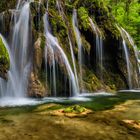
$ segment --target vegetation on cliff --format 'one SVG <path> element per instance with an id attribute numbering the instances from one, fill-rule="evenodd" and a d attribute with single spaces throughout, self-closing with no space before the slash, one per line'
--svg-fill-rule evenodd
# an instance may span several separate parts
<path id="1" fill-rule="evenodd" d="M 79 29 L 82 47 L 82 64 L 81 68 L 82 74 L 82 81 L 83 85 L 79 85 L 81 90 L 89 92 L 98 91 L 98 90 L 113 91 L 120 89 L 129 88 L 128 78 L 127 80 L 128 73 L 126 64 L 124 56 L 124 51 L 121 43 L 123 39 L 116 25 L 120 25 L 127 29 L 134 37 L 137 44 L 139 47 L 139 38 L 138 34 L 139 20 L 139 15 L 138 11 L 139 7 L 139 0 L 132 0 L 129 5 L 124 8 L 124 5 L 128 2 L 124 1 L 115 3 L 111 0 L 107 1 L 99 0 L 70 0 L 54 0 L 48 1 L 48 8 L 46 0 L 42 0 L 40 4 L 39 1 L 30 2 L 30 23 L 31 27 L 30 31 L 32 34 L 30 37 L 29 41 L 31 52 L 31 57 L 33 61 L 33 66 L 29 77 L 30 83 L 29 88 L 33 90 L 29 92 L 32 97 L 32 92 L 41 97 L 46 95 L 45 92 L 49 95 L 53 90 L 53 85 L 51 81 L 53 68 L 52 57 L 54 57 L 55 63 L 55 68 L 57 68 L 56 81 L 55 80 L 57 92 L 61 96 L 65 92 L 69 92 L 70 85 L 69 80 L 70 78 L 60 52 L 54 49 L 54 54 L 50 53 L 48 48 L 48 54 L 46 59 L 45 54 L 47 43 L 47 39 L 44 33 L 45 28 L 44 25 L 44 16 L 47 11 L 48 17 L 48 21 L 50 25 L 49 30 L 52 34 L 57 40 L 60 46 L 66 55 L 75 76 L 73 60 L 71 50 L 73 49 L 75 66 L 77 71 L 78 79 L 80 79 L 80 75 L 79 56 L 78 43 L 76 38 L 76 34 L 73 28 L 73 12 L 75 8 L 77 15 L 77 28 Z M 0 31 L 7 39 L 9 41 L 11 36 L 10 31 L 12 31 L 13 24 L 12 15 L 12 9 L 16 7 L 15 1 L 10 0 L 7 7 L 4 6 L 5 1 L 0 2 L 1 12 L 0 26 L 1 25 Z M 128 48 L 128 52 L 130 53 L 130 62 L 133 66 L 132 73 L 133 77 L 132 80 L 132 84 L 134 88 L 138 88 L 138 82 L 136 78 L 138 70 L 137 64 L 133 48 L 128 41 L 126 37 L 126 44 Z M 99 34 L 99 38 L 101 38 L 103 44 L 102 48 L 103 52 L 102 65 L 97 61 L 97 32 L 93 30 L 90 20 L 92 21 L 94 25 L 98 30 Z M 8 61 L 6 54 L 5 61 Z M 127 23 L 131 23 L 128 27 Z M 124 9 L 127 7 L 129 7 L 128 9 Z M 136 25 L 133 28 L 132 25 Z M 65 89 L 63 88 L 65 83 Z M 34 91 L 32 87 L 34 87 Z"/>
<path id="2" fill-rule="evenodd" d="M 1 37 L 0 35 L 0 76 L 4 78 L 5 78 L 5 74 L 6 74 L 10 66 L 10 61 L 8 52 Z"/>
<path id="3" fill-rule="evenodd" d="M 140 1 L 138 0 L 123 0 L 119 1 L 115 0 L 117 1 L 111 0 L 107 0 L 105 1 L 107 4 L 112 10 L 112 12 L 115 18 L 121 26 L 125 28 L 133 37 L 135 41 L 135 42 L 139 49 L 140 49 L 140 20 Z"/>

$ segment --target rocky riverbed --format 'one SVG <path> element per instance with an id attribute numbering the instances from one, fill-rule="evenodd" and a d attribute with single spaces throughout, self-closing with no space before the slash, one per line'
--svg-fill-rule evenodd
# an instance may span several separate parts
<path id="1" fill-rule="evenodd" d="M 51 103 L 46 103 L 41 105 L 10 108 L 0 108 L 0 140 L 15 140 L 13 139 L 19 140 L 23 139 L 24 140 L 63 140 L 61 139 L 68 140 L 126 140 L 124 139 L 133 140 L 140 140 L 140 103 L 139 94 L 134 95 L 132 94 L 127 95 L 122 95 L 110 97 L 99 97 L 91 102 L 81 103 L 74 105 L 61 104 Z M 74 109 L 77 107 L 79 109 Z M 72 107 L 77 106 L 74 108 Z"/>

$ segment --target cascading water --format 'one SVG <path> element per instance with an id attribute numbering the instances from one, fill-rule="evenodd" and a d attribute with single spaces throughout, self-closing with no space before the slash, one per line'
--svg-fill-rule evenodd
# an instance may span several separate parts
<path id="1" fill-rule="evenodd" d="M 76 63 L 74 62 L 76 62 L 73 50 L 72 42 L 70 37 L 70 33 L 68 29 L 68 37 L 70 49 L 72 61 L 74 70 L 75 77 L 76 81 L 76 85 L 78 90 L 78 94 L 80 92 L 79 89 L 79 83 L 77 74 Z M 59 0 L 57 0 L 56 3 L 56 5 L 58 9 L 59 13 L 65 22 L 64 16 L 64 12 Z"/>
<path id="2" fill-rule="evenodd" d="M 125 59 L 127 67 L 128 77 L 128 81 L 129 89 L 132 89 L 132 76 L 131 78 L 132 74 L 131 67 L 131 63 L 129 59 L 129 54 L 125 39 L 124 33 L 123 29 L 117 26 L 117 27 L 119 30 L 121 34 L 122 38 L 122 44 L 125 56 Z"/>
<path id="3" fill-rule="evenodd" d="M 94 33 L 95 31 L 96 37 L 96 66 L 98 64 L 99 65 L 99 69 L 95 70 L 98 71 L 99 71 L 101 80 L 103 80 L 102 77 L 103 62 L 103 42 L 102 35 L 99 29 L 94 23 L 90 17 L 89 19 L 91 26 L 92 29 Z"/>
<path id="4" fill-rule="evenodd" d="M 18 2 L 16 7 L 17 11 L 20 7 L 22 3 L 22 0 L 18 0 Z"/>
<path id="5" fill-rule="evenodd" d="M 19 12 L 19 16 L 15 14 L 12 15 L 13 21 L 14 19 L 14 24 L 12 36 L 12 41 L 8 47 L 7 49 L 9 50 L 10 58 L 10 69 L 8 73 L 8 80 L 6 83 L 5 89 L 1 90 L 1 96 L 16 97 L 22 97 L 26 96 L 27 89 L 28 83 L 28 76 L 30 71 L 31 61 L 30 63 L 29 51 L 29 47 L 28 49 L 29 43 L 29 27 L 30 13 L 30 9 L 29 2 L 24 2 L 24 3 L 20 9 L 21 9 Z M 20 0 L 18 4 L 19 5 L 20 5 Z M 18 9 L 20 7 L 18 6 L 17 6 Z M 0 81 L 3 82 L 3 80 Z"/>
<path id="6" fill-rule="evenodd" d="M 139 74 L 140 72 L 140 67 L 138 53 L 139 53 L 137 47 L 134 42 L 132 38 L 127 31 L 123 28 L 121 28 L 122 30 L 125 34 L 129 42 L 133 48 L 134 49 L 135 57 L 136 57 L 139 70 Z"/>
<path id="7" fill-rule="evenodd" d="M 33 0 L 18 0 L 17 7 L 13 10 L 9 10 L 8 16 L 12 14 L 11 19 L 9 17 L 8 21 L 11 21 L 10 26 L 9 25 L 4 26 L 6 19 L 5 17 L 7 13 L 5 12 L 0 14 L 0 25 L 3 24 L 2 28 L 0 28 L 0 32 L 4 35 L 0 35 L 8 51 L 10 59 L 10 68 L 8 74 L 7 81 L 1 78 L 0 79 L 0 96 L 2 97 L 6 96 L 17 97 L 22 97 L 26 96 L 27 91 L 28 87 L 28 81 L 32 63 L 31 64 L 31 59 L 30 50 L 34 42 L 30 39 L 38 37 L 44 41 L 42 37 L 43 37 L 42 29 L 42 16 L 45 11 L 45 7 L 44 0 L 39 0 L 31 5 L 32 9 L 35 13 L 31 16 L 30 15 L 30 2 L 33 2 Z M 46 42 L 45 51 L 46 75 L 50 77 L 46 80 L 50 79 L 47 86 L 50 87 L 45 91 L 51 90 L 53 96 L 58 97 L 62 93 L 58 94 L 58 93 L 63 91 L 63 85 L 58 85 L 65 82 L 62 80 L 65 80 L 66 87 L 70 90 L 71 96 L 76 96 L 79 92 L 79 83 L 82 91 L 83 89 L 83 82 L 82 68 L 86 71 L 86 66 L 82 67 L 83 64 L 82 47 L 81 35 L 78 26 L 77 12 L 74 8 L 73 13 L 72 20 L 73 26 L 73 30 L 68 27 L 71 27 L 63 6 L 64 3 L 60 0 L 56 0 L 58 11 L 65 23 L 67 27 L 66 31 L 67 35 L 66 39 L 67 38 L 66 42 L 69 41 L 68 46 L 71 48 L 65 48 L 70 51 L 71 58 L 68 59 L 69 55 L 67 56 L 64 51 L 60 45 L 58 40 L 53 34 L 49 25 L 48 13 L 45 14 L 44 18 L 44 22 Z M 96 67 L 102 81 L 103 57 L 103 38 L 101 30 L 98 27 L 92 20 L 93 19 L 89 18 L 90 23 L 93 31 L 96 37 L 95 45 L 96 51 Z M 134 47 L 137 60 L 138 60 L 138 56 L 136 51 L 136 47 L 132 39 L 126 31 L 121 27 L 120 31 L 122 35 L 123 41 L 122 43 L 126 60 L 128 74 L 128 78 L 129 88 L 132 88 L 132 80 L 131 64 L 129 58 L 129 53 L 127 49 L 127 43 L 125 39 L 129 40 L 130 44 Z M 75 55 L 74 54 L 74 43 L 75 43 L 72 39 L 73 31 L 74 31 L 77 44 L 78 48 L 79 76 L 79 81 L 78 80 Z M 91 91 L 91 86 L 92 82 L 88 77 L 85 81 L 85 87 Z M 40 69 L 44 71 L 44 57 L 45 56 L 41 57 Z M 36 75 L 42 86 L 44 88 L 45 85 L 38 75 Z M 93 45 L 90 39 L 85 38 L 89 45 Z M 51 21 L 53 22 L 53 15 L 57 10 L 53 13 L 49 13 L 52 17 Z M 35 31 L 35 36 L 31 36 L 31 31 Z M 83 33 L 82 36 L 86 35 L 90 32 Z M 6 33 L 9 28 L 10 27 L 10 33 Z M 94 75 L 94 71 L 91 70 L 91 76 L 93 76 L 92 71 Z M 46 11 L 48 11 L 48 2 Z M 29 26 L 33 24 L 33 28 Z M 70 66 L 69 60 L 72 62 Z M 62 89 L 58 90 L 59 86 Z M 7 30 L 3 29 L 5 26 Z M 59 37 L 60 41 L 61 39 L 60 35 Z M 30 16 L 33 20 L 31 21 Z M 56 25 L 58 28 L 60 26 Z M 41 72 L 39 71 L 40 74 L 42 74 Z M 50 0 L 46 0 L 47 2 Z M 62 67 L 60 66 L 62 63 Z M 33 69 L 34 71 L 34 64 Z M 60 81 L 60 83 L 57 82 Z"/>
<path id="8" fill-rule="evenodd" d="M 83 61 L 82 46 L 81 35 L 79 30 L 78 27 L 77 12 L 75 8 L 73 11 L 73 13 L 72 20 L 74 32 L 75 32 L 76 40 L 78 47 L 78 55 L 79 69 L 80 72 L 79 77 L 80 81 L 81 91 L 83 88 L 83 84 L 82 79 L 83 81 L 82 67 Z"/>
<path id="9" fill-rule="evenodd" d="M 6 81 L 4 79 L 0 78 L 0 96 L 3 97 L 5 96 L 6 86 Z M 9 59 L 11 60 L 10 48 L 9 47 L 7 42 L 4 37 L 0 34 L 0 38 L 2 41 L 9 55 Z"/>
<path id="10" fill-rule="evenodd" d="M 70 84 L 72 87 L 72 92 L 73 96 L 76 96 L 78 94 L 78 90 L 75 77 L 71 68 L 70 64 L 66 55 L 63 50 L 60 46 L 56 37 L 53 36 L 49 30 L 50 29 L 48 19 L 48 17 L 47 12 L 44 17 L 45 32 L 46 40 L 47 40 L 45 57 L 46 59 L 46 63 L 47 65 L 47 61 L 48 49 L 52 51 L 51 52 L 53 56 L 52 60 L 53 62 L 53 73 L 55 73 L 55 57 L 54 59 L 55 55 L 54 57 L 55 52 L 57 52 L 57 50 L 60 54 L 64 64 L 68 73 L 70 80 Z M 54 87 L 55 85 L 54 90 L 56 87 L 56 85 L 55 84 L 57 83 L 55 83 L 53 85 Z M 56 77 L 53 77 L 53 81 L 55 82 L 55 78 Z M 54 76 L 54 74 L 52 75 Z M 52 78 L 51 79 L 52 81 Z"/>

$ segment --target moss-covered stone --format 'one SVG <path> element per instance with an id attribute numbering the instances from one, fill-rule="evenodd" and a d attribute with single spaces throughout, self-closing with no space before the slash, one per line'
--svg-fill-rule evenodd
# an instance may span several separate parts
<path id="1" fill-rule="evenodd" d="M 80 21 L 79 21 L 82 28 L 83 26 L 84 30 L 87 30 L 90 26 L 89 18 L 87 9 L 84 7 L 80 7 L 78 10 L 78 16 Z"/>
<path id="2" fill-rule="evenodd" d="M 78 105 L 76 105 L 68 107 L 63 110 L 64 113 L 81 113 L 87 110 L 86 109 L 86 108 L 83 107 Z"/>
<path id="3" fill-rule="evenodd" d="M 43 32 L 44 30 L 44 26 L 43 17 L 46 11 L 46 10 L 43 4 L 41 4 L 37 2 L 34 2 L 30 3 L 31 14 L 33 22 L 32 20 L 32 28 L 35 29 L 39 34 L 39 32 Z"/>
<path id="4" fill-rule="evenodd" d="M 8 72 L 10 65 L 10 60 L 8 52 L 5 45 L 3 41 L 3 39 L 0 35 L 0 76 L 4 78 L 5 78 L 5 74 Z"/>
<path id="5" fill-rule="evenodd" d="M 11 9 L 14 9 L 16 5 L 17 0 L 9 0 L 8 2 L 5 0 L 1 0 L 0 5 L 0 14 L 3 10 L 4 11 Z"/>

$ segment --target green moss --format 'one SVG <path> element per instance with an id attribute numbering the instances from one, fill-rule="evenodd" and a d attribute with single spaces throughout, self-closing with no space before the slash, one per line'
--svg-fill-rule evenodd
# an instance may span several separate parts
<path id="1" fill-rule="evenodd" d="M 42 35 L 41 38 L 41 48 L 44 49 L 46 45 L 46 39 L 44 35 Z"/>
<path id="2" fill-rule="evenodd" d="M 8 2 L 5 0 L 1 0 L 0 5 L 0 14 L 3 10 L 4 11 L 15 8 L 15 7 L 17 0 L 8 0 Z"/>
<path id="3" fill-rule="evenodd" d="M 102 83 L 96 76 L 93 71 L 89 70 L 88 68 L 84 67 L 83 74 L 83 78 L 84 84 L 86 89 L 88 89 L 88 91 L 93 92 L 94 91 L 98 91 L 100 89 L 105 89 L 105 87 L 103 87 Z"/>
<path id="4" fill-rule="evenodd" d="M 79 105 L 76 105 L 68 107 L 63 110 L 64 113 L 81 113 L 87 110 L 86 109 L 86 108 L 83 107 Z"/>
<path id="5" fill-rule="evenodd" d="M 89 42 L 87 41 L 86 40 L 84 36 L 82 36 L 82 42 L 85 53 L 86 51 L 88 55 L 90 54 L 91 46 Z"/>
<path id="6" fill-rule="evenodd" d="M 38 2 L 32 2 L 31 4 L 30 2 L 30 7 L 32 15 L 31 13 L 32 19 L 33 22 L 32 23 L 32 28 L 38 32 L 43 32 L 44 31 L 44 27 L 43 16 L 45 14 L 46 10 L 43 4 L 39 4 Z"/>
<path id="7" fill-rule="evenodd" d="M 87 30 L 90 26 L 89 18 L 88 13 L 88 12 L 84 7 L 80 7 L 78 10 L 78 15 L 80 22 L 80 26 L 81 24 L 80 28 L 82 28 L 83 26 L 84 30 Z"/>
<path id="8" fill-rule="evenodd" d="M 67 35 L 67 28 L 65 24 L 65 23 L 60 15 L 58 15 L 58 13 L 53 9 L 49 9 L 49 12 L 51 16 L 49 17 L 50 23 L 52 28 L 51 28 L 54 35 L 57 36 L 57 35 L 61 38 L 65 38 Z"/>
<path id="9" fill-rule="evenodd" d="M 65 6 L 68 14 L 69 13 L 72 12 L 74 7 L 72 6 L 74 5 L 68 4 L 66 2 Z"/>
<path id="10" fill-rule="evenodd" d="M 9 69 L 10 63 L 9 55 L 7 50 L 5 46 L 1 37 L 0 38 L 0 63 L 1 65 L 5 65 L 6 69 Z"/>

